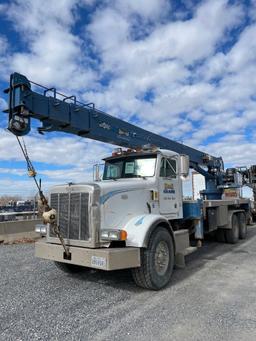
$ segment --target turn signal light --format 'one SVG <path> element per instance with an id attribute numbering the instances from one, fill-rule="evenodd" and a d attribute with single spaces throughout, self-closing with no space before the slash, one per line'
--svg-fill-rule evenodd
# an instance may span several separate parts
<path id="1" fill-rule="evenodd" d="M 120 239 L 121 241 L 125 241 L 127 238 L 127 232 L 124 230 L 120 230 Z"/>

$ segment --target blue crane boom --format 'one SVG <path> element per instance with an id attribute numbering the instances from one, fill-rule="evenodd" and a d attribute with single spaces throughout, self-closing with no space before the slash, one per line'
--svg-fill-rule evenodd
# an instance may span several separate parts
<path id="1" fill-rule="evenodd" d="M 150 144 L 160 148 L 172 150 L 180 154 L 185 154 L 189 156 L 190 162 L 190 167 L 194 169 L 206 177 L 206 193 L 209 199 L 219 199 L 221 195 L 222 191 L 216 187 L 222 183 L 223 168 L 223 162 L 221 157 L 215 157 L 198 150 L 148 131 L 96 109 L 93 103 L 84 104 L 78 101 L 75 96 L 67 97 L 57 92 L 55 88 L 46 88 L 34 83 L 44 89 L 43 93 L 36 92 L 31 89 L 31 82 L 24 76 L 18 73 L 13 73 L 10 77 L 10 86 L 5 92 L 9 94 L 9 108 L 5 111 L 9 113 L 9 130 L 17 136 L 22 136 L 29 133 L 31 125 L 31 117 L 42 122 L 42 127 L 38 128 L 40 133 L 46 132 L 57 131 L 65 132 L 92 139 L 124 147 L 135 148 L 140 147 L 146 144 Z"/>

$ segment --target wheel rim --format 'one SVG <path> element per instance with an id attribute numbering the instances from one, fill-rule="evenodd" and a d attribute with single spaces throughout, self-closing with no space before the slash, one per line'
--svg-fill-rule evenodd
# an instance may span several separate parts
<path id="1" fill-rule="evenodd" d="M 155 269 L 158 275 L 164 275 L 167 270 L 169 264 L 169 260 L 170 258 L 168 244 L 164 241 L 160 241 L 157 246 L 156 248 L 155 255 Z"/>

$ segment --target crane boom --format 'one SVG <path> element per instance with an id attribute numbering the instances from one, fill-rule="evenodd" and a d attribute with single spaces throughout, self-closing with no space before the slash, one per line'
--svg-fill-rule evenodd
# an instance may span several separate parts
<path id="1" fill-rule="evenodd" d="M 60 131 L 69 133 L 100 141 L 120 146 L 132 148 L 140 147 L 146 144 L 151 144 L 160 148 L 172 150 L 180 154 L 185 154 L 189 156 L 191 167 L 196 168 L 200 166 L 207 166 L 211 168 L 223 169 L 223 163 L 221 158 L 212 156 L 198 150 L 148 131 L 96 109 L 93 103 L 84 104 L 76 100 L 76 96 L 64 97 L 61 99 L 57 98 L 57 92 L 55 88 L 48 89 L 44 87 L 44 93 L 41 94 L 31 90 L 31 82 L 24 76 L 15 72 L 10 78 L 10 87 L 5 91 L 9 93 L 9 128 L 14 134 L 19 136 L 26 135 L 30 129 L 30 118 L 34 118 L 42 121 L 42 126 L 38 132 Z M 50 91 L 52 96 L 47 96 Z"/>

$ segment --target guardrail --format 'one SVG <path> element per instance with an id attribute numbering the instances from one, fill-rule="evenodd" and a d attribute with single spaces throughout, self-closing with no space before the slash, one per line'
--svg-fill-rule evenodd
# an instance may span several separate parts
<path id="1" fill-rule="evenodd" d="M 38 211 L 34 212 L 4 212 L 0 213 L 0 243 L 8 243 L 13 242 L 18 240 L 29 239 L 35 240 L 41 236 L 35 232 L 35 224 L 41 223 L 41 219 L 38 219 Z"/>
<path id="2" fill-rule="evenodd" d="M 2 222 L 9 221 L 24 220 L 33 219 L 37 219 L 38 217 L 38 211 L 26 211 L 24 212 L 1 212 L 0 215 L 0 223 Z"/>

